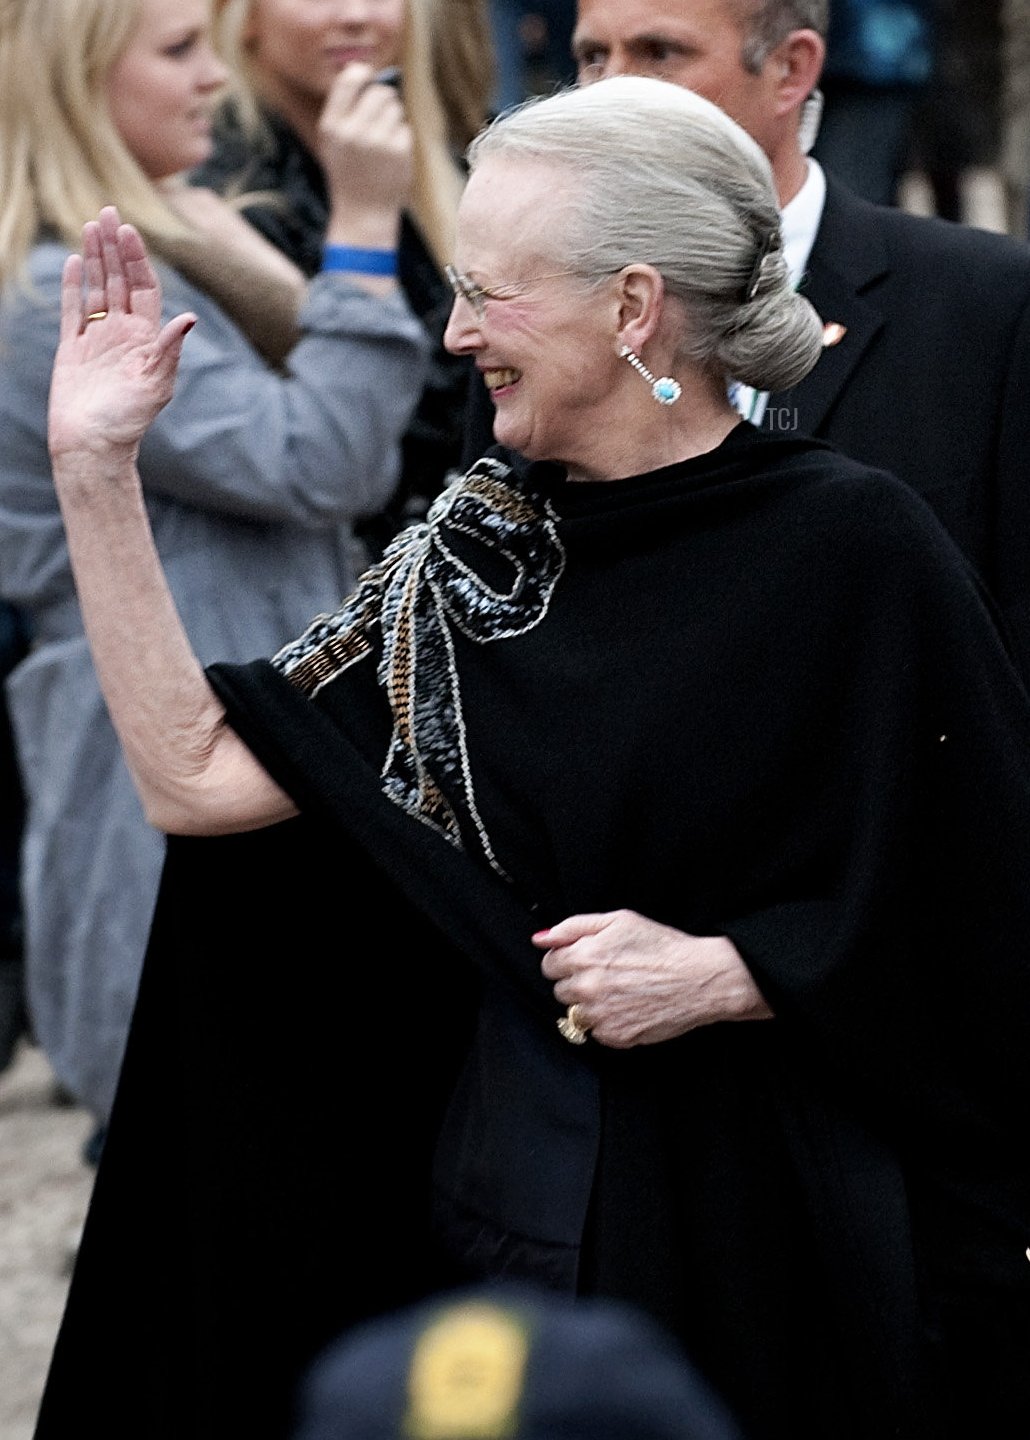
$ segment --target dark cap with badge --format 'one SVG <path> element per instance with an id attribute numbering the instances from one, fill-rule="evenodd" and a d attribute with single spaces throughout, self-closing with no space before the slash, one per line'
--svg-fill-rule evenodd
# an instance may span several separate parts
<path id="1" fill-rule="evenodd" d="M 323 1354 L 304 1383 L 295 1440 L 743 1440 L 721 1404 L 672 1343 L 648 1318 L 613 1302 L 589 1299 L 576 1301 L 522 1287 L 487 1287 L 450 1294 L 354 1329 Z"/>

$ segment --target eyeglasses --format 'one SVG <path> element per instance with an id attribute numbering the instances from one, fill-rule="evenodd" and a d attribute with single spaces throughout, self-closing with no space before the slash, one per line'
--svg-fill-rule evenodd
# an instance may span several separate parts
<path id="1" fill-rule="evenodd" d="M 569 270 L 541 275 L 507 285 L 481 286 L 448 264 L 444 266 L 444 274 L 456 298 L 464 299 L 472 308 L 479 320 L 485 317 L 485 300 L 490 299 L 500 301 L 513 299 L 526 287 L 553 278 L 564 278 L 579 274 L 583 278 L 595 278 L 616 272 L 600 271 L 585 275 L 581 272 Z"/>

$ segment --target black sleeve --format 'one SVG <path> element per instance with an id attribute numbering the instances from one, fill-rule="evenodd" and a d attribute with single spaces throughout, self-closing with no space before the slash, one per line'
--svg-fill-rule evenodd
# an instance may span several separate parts
<path id="1" fill-rule="evenodd" d="M 1030 485 L 1027 480 L 1027 458 L 1030 453 L 1030 406 L 1025 402 L 1030 375 L 1030 297 L 1023 306 L 1009 358 L 1002 404 L 1002 417 L 998 439 L 996 462 L 996 515 L 992 533 L 995 550 L 989 571 L 993 577 L 993 591 L 1003 614 L 1013 645 L 1016 661 L 1025 679 L 1030 683 Z"/>

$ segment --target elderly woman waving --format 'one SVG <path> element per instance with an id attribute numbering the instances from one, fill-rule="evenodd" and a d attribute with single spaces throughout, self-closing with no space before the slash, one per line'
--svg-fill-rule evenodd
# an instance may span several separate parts
<path id="1" fill-rule="evenodd" d="M 511 1275 L 642 1305 L 673 1331 L 755 1436 L 944 1437 L 973 1422 L 1000 1435 L 1025 1403 L 1030 1221 L 1021 1146 L 1030 1006 L 1030 706 L 974 579 L 925 506 L 898 483 L 797 435 L 766 436 L 735 419 L 728 384 L 780 391 L 817 363 L 823 327 L 788 282 L 767 164 L 749 138 L 712 105 L 663 82 L 617 78 L 530 104 L 498 120 L 475 144 L 459 224 L 448 346 L 475 358 L 496 403 L 496 445 L 367 571 L 351 595 L 268 661 L 201 668 L 184 638 L 149 541 L 134 469 L 139 438 L 170 394 L 191 315 L 160 327 L 156 284 L 137 234 L 105 212 L 66 271 L 64 331 L 52 388 L 51 449 L 86 621 L 110 708 L 150 818 L 173 836 L 116 1110 L 40 1419 L 39 1440 L 69 1435 L 91 1411 L 104 1354 L 126 1367 L 99 1400 L 108 1436 L 285 1434 L 296 1375 L 334 1332 L 442 1284 Z M 182 1116 L 182 1167 L 172 1178 L 149 1137 L 155 1116 Z M 272 1023 L 294 1040 L 272 1056 L 262 1038 Z M 293 1001 L 267 982 L 288 963 Z"/>

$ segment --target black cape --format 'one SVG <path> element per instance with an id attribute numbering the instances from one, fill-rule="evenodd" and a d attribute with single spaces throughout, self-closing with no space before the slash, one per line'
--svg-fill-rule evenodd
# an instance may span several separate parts
<path id="1" fill-rule="evenodd" d="M 553 504 L 567 563 L 544 622 L 517 638 L 487 645 L 454 636 L 478 804 L 511 884 L 382 797 L 379 775 L 391 722 L 368 659 L 308 699 L 267 662 L 209 671 L 236 728 L 303 810 L 300 818 L 253 835 L 172 841 L 125 1066 L 36 1435 L 57 1440 L 94 1428 L 112 1440 L 287 1435 L 297 1378 L 322 1345 L 351 1323 L 441 1286 L 500 1271 L 640 1303 L 670 1327 L 755 1436 L 938 1439 L 973 1423 L 996 1437 L 1026 1433 L 1030 1214 L 1024 1150 L 1030 998 L 1030 705 L 976 579 L 925 505 L 900 484 L 811 441 L 764 438 L 742 424 L 714 454 L 619 484 L 567 484 L 560 471 L 513 460 L 519 485 Z M 697 933 L 729 933 L 777 1014 L 773 1022 L 705 1027 L 668 1044 L 620 1052 L 566 1045 L 530 933 L 571 913 L 625 906 Z"/>

